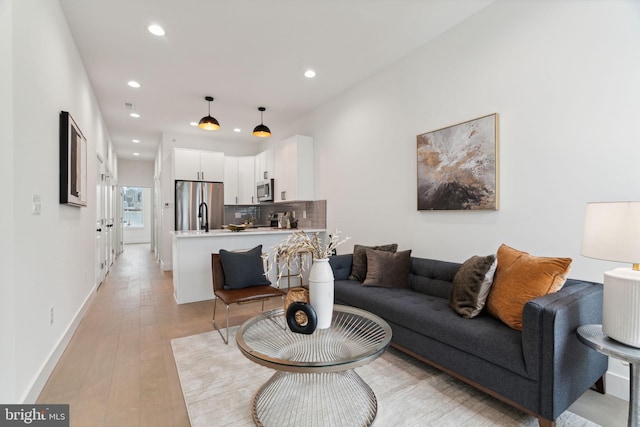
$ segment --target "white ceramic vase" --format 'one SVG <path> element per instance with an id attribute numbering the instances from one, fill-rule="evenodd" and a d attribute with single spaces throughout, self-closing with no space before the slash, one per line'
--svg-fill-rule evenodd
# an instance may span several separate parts
<path id="1" fill-rule="evenodd" d="M 334 278 L 332 269 L 329 263 L 328 257 L 323 259 L 315 259 L 310 270 L 309 277 L 309 293 L 310 303 L 317 315 L 317 329 L 325 329 L 330 327 L 333 313 L 334 295 Z"/>

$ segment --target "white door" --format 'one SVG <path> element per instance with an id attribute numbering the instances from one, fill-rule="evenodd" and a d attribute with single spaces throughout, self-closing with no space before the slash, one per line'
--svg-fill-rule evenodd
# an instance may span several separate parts
<path id="1" fill-rule="evenodd" d="M 124 248 L 123 243 L 123 234 L 124 212 L 123 205 L 124 191 L 122 186 L 118 186 L 116 201 L 117 205 L 116 219 L 115 223 L 116 231 L 116 248 L 117 254 L 121 254 Z"/>
<path id="2" fill-rule="evenodd" d="M 153 227 L 154 231 L 152 237 L 152 245 L 153 251 L 157 260 L 159 260 L 159 241 L 161 221 L 161 207 L 160 203 L 161 199 L 161 190 L 160 179 L 156 178 L 154 181 L 153 216 Z"/>
<path id="3" fill-rule="evenodd" d="M 106 233 L 105 251 L 106 255 L 105 264 L 106 265 L 105 274 L 108 274 L 114 261 L 114 249 L 113 251 L 114 243 L 114 213 L 113 203 L 114 187 L 112 184 L 112 178 L 107 175 L 105 182 L 105 219 L 107 228 Z"/>
<path id="4" fill-rule="evenodd" d="M 97 288 L 104 279 L 106 273 L 105 268 L 106 252 L 105 248 L 106 238 L 106 225 L 104 219 L 104 204 L 105 197 L 104 174 L 104 162 L 98 155 L 97 162 L 96 197 L 96 245 L 95 250 L 96 254 L 95 267 L 95 284 Z"/>

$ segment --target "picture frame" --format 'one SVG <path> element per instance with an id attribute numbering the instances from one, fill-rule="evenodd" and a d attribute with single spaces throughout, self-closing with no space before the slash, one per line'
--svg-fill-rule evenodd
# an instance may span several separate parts
<path id="1" fill-rule="evenodd" d="M 69 112 L 61 111 L 60 116 L 60 203 L 80 207 L 86 207 L 88 190 L 87 187 L 87 140 L 77 124 Z"/>
<path id="2" fill-rule="evenodd" d="M 454 125 L 417 135 L 417 210 L 499 210 L 498 149 L 498 132 L 499 114 L 495 113 Z"/>

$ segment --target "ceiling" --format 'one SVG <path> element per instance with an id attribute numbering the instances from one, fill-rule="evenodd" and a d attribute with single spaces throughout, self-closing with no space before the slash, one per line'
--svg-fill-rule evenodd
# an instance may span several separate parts
<path id="1" fill-rule="evenodd" d="M 255 144 L 262 141 L 250 133 L 260 122 L 259 106 L 265 106 L 264 124 L 270 127 L 274 138 L 284 138 L 278 132 L 324 103 L 424 44 L 493 2 L 495 0 L 59 0 L 89 76 L 118 157 L 152 160 L 163 132 L 190 134 L 241 144 Z M 221 130 L 205 131 L 189 124 L 207 115 L 207 94 L 216 98 L 211 104 L 211 115 L 220 122 Z M 146 28 L 154 23 L 162 26 L 167 33 L 161 38 L 150 34 Z M 131 118 L 125 103 L 131 103 L 141 118 Z M 302 74 L 308 69 L 316 70 L 317 76 L 310 80 Z M 142 87 L 135 89 L 127 86 L 129 80 L 138 81 Z"/>

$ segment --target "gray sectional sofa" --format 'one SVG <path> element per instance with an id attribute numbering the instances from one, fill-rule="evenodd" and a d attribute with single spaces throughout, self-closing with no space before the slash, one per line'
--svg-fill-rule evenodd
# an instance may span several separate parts
<path id="1" fill-rule="evenodd" d="M 521 331 L 513 329 L 484 312 L 472 319 L 463 318 L 450 308 L 448 299 L 453 285 L 453 279 L 462 264 L 411 257 L 408 289 L 364 286 L 358 281 L 349 279 L 353 258 L 352 254 L 332 256 L 330 260 L 335 279 L 335 303 L 353 306 L 375 313 L 389 323 L 393 331 L 392 346 L 411 355 L 524 411 L 537 417 L 541 426 L 553 426 L 557 417 L 596 382 L 604 392 L 603 376 L 607 368 L 607 358 L 581 344 L 576 337 L 576 328 L 583 324 L 601 323 L 602 299 L 602 284 L 568 279 L 560 291 L 529 301 L 524 307 Z"/>

